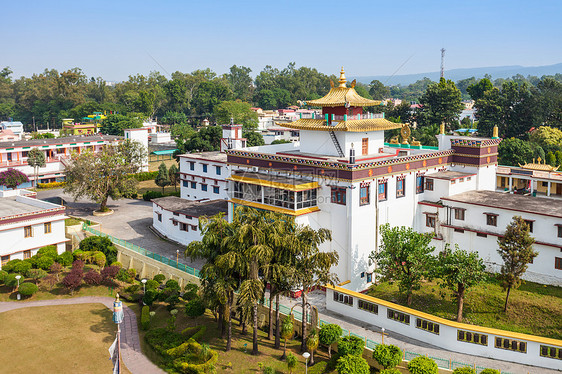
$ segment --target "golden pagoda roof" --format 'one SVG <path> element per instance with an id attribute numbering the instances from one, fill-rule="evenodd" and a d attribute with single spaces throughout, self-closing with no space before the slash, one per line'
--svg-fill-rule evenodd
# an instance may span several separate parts
<path id="1" fill-rule="evenodd" d="M 551 172 L 556 171 L 559 167 L 560 166 L 555 167 L 545 163 L 545 162 L 541 163 L 541 158 L 539 157 L 536 163 L 534 158 L 532 163 L 527 163 L 524 165 L 519 164 L 520 168 L 541 171 L 546 171 Z"/>
<path id="2" fill-rule="evenodd" d="M 369 106 L 380 105 L 381 101 L 367 99 L 359 95 L 354 88 L 356 83 L 355 79 L 351 84 L 351 87 L 347 87 L 344 69 L 341 69 L 339 81 L 338 79 L 339 86 L 336 88 L 331 80 L 331 88 L 328 94 L 319 99 L 306 101 L 306 105 L 326 107 L 349 106 L 362 107 Z"/>
<path id="3" fill-rule="evenodd" d="M 375 131 L 395 129 L 401 129 L 403 124 L 391 122 L 383 118 L 374 118 L 372 119 L 365 119 L 340 121 L 334 126 L 327 125 L 325 119 L 300 119 L 296 121 L 287 123 L 277 123 L 277 125 L 287 128 L 302 130 L 325 131 L 336 131 L 359 132 Z"/>

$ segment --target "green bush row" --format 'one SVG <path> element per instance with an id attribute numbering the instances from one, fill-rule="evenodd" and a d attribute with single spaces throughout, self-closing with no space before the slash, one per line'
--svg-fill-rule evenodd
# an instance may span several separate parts
<path id="1" fill-rule="evenodd" d="M 164 194 L 160 191 L 157 191 L 152 190 L 145 192 L 143 195 L 143 200 L 145 201 L 149 201 L 153 199 L 169 196 L 174 196 L 179 197 L 180 195 L 180 191 L 176 191 L 168 192 Z"/>
<path id="2" fill-rule="evenodd" d="M 157 177 L 158 173 L 158 171 L 154 171 L 150 172 L 140 172 L 135 174 L 131 174 L 131 176 L 135 179 L 140 182 L 142 181 L 153 180 Z"/>
<path id="3" fill-rule="evenodd" d="M 146 305 L 142 307 L 141 314 L 141 328 L 146 331 L 147 330 L 149 329 L 150 323 L 150 314 L 149 306 Z"/>

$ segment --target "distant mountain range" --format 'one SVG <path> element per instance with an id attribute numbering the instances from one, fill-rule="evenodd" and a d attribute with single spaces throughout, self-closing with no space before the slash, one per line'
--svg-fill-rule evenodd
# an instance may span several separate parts
<path id="1" fill-rule="evenodd" d="M 557 73 L 562 73 L 562 63 L 552 65 L 531 67 L 517 66 L 519 65 L 509 66 L 489 67 L 473 68 L 453 69 L 445 71 L 445 78 L 456 81 L 472 77 L 482 78 L 487 74 L 491 75 L 493 79 L 502 78 L 508 78 L 520 74 L 526 77 L 529 75 L 541 77 L 544 75 L 553 75 Z M 363 83 L 367 84 L 376 79 L 387 85 L 408 85 L 426 77 L 432 80 L 437 81 L 440 75 L 439 71 L 433 72 L 388 76 L 366 76 L 352 77 Z"/>

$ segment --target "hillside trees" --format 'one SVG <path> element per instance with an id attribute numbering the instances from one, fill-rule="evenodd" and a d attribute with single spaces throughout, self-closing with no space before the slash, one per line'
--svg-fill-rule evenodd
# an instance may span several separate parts
<path id="1" fill-rule="evenodd" d="M 425 93 L 421 96 L 420 101 L 421 107 L 418 112 L 418 116 L 417 120 L 420 125 L 424 126 L 444 123 L 448 129 L 456 129 L 459 116 L 463 108 L 461 101 L 461 93 L 455 85 L 453 81 L 442 78 L 439 83 L 429 85 Z"/>

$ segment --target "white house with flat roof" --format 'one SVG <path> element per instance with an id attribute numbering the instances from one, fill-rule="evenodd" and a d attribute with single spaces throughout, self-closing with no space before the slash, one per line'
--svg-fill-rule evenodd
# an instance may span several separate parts
<path id="1" fill-rule="evenodd" d="M 0 249 L 0 268 L 10 260 L 31 258 L 42 246 L 55 245 L 59 254 L 64 252 L 66 240 L 65 235 L 65 219 L 68 218 L 65 214 L 66 207 L 35 199 L 33 193 L 25 190 L 18 190 L 14 191 L 3 191 L 0 200 L 0 240 L 1 244 Z"/>

